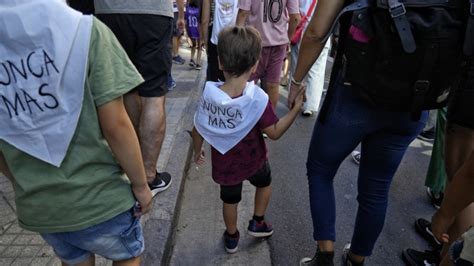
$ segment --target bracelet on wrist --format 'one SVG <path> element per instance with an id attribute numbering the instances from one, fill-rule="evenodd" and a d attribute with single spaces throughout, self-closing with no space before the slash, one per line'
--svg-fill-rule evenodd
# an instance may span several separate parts
<path id="1" fill-rule="evenodd" d="M 304 82 L 300 81 L 299 82 L 294 79 L 294 77 L 291 78 L 291 83 L 293 83 L 293 84 L 298 86 L 302 85 L 302 83 Z"/>

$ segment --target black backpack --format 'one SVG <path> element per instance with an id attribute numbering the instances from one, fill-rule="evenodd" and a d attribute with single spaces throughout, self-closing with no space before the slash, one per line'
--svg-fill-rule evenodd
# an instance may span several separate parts
<path id="1" fill-rule="evenodd" d="M 341 33 L 340 44 L 331 81 L 336 81 L 335 77 L 342 74 L 345 80 L 358 88 L 362 97 L 375 106 L 386 110 L 412 112 L 417 121 L 422 110 L 437 109 L 447 104 L 449 94 L 458 78 L 467 55 L 472 54 L 474 1 L 464 0 L 355 0 L 341 11 L 337 19 L 341 24 Z M 364 33 L 369 42 L 355 40 L 349 32 L 352 28 Z"/>

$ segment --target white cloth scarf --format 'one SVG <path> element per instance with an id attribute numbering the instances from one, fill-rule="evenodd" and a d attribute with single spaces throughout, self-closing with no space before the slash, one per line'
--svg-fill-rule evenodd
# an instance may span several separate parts
<path id="1" fill-rule="evenodd" d="M 86 70 L 92 24 L 92 17 L 83 15 L 70 8 L 61 0 L 1 0 L 0 5 L 0 62 L 0 139 L 22 151 L 38 159 L 53 165 L 59 167 L 66 155 L 71 140 L 76 129 L 83 102 Z"/>
<path id="2" fill-rule="evenodd" d="M 224 154 L 240 142 L 254 127 L 260 119 L 266 108 L 268 103 L 268 95 L 259 87 L 252 82 L 248 82 L 241 96 L 233 99 L 225 92 L 219 88 L 224 83 L 212 82 L 207 82 L 202 95 L 199 106 L 194 117 L 194 123 L 197 130 L 206 141 L 213 147 L 222 154 Z"/>

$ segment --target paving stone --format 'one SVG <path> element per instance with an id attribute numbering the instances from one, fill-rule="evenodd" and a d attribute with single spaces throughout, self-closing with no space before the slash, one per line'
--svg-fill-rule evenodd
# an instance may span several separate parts
<path id="1" fill-rule="evenodd" d="M 44 266 L 48 265 L 48 262 L 52 259 L 49 257 L 37 257 L 32 260 L 31 265 L 36 266 Z"/>
<path id="2" fill-rule="evenodd" d="M 15 259 L 11 258 L 0 258 L 0 265 L 10 265 L 13 261 Z"/>
<path id="3" fill-rule="evenodd" d="M 35 257 L 38 252 L 39 252 L 42 247 L 40 246 L 25 246 L 20 255 L 20 257 L 24 258 L 27 257 Z"/>
<path id="4" fill-rule="evenodd" d="M 13 223 L 9 228 L 6 233 L 9 234 L 18 234 L 23 232 L 23 229 L 17 224 L 19 223 Z"/>
<path id="5" fill-rule="evenodd" d="M 48 264 L 46 265 L 51 266 L 61 266 L 61 261 L 58 259 L 60 258 L 54 257 L 48 262 Z"/>
<path id="6" fill-rule="evenodd" d="M 36 234 L 35 236 L 34 234 L 29 244 L 32 245 L 44 245 L 45 243 L 44 239 L 39 235 Z"/>
<path id="7" fill-rule="evenodd" d="M 2 257 L 9 258 L 14 258 L 18 257 L 21 253 L 24 247 L 22 246 L 8 246 L 1 255 Z"/>
<path id="8" fill-rule="evenodd" d="M 15 259 L 11 265 L 12 266 L 24 266 L 31 265 L 32 259 L 33 258 L 19 258 Z"/>
<path id="9" fill-rule="evenodd" d="M 0 245 L 8 245 L 12 243 L 13 241 L 17 236 L 18 235 L 7 234 L 3 234 L 5 235 L 0 235 Z"/>
<path id="10" fill-rule="evenodd" d="M 13 245 L 26 245 L 30 243 L 30 242 L 33 238 L 33 236 L 31 235 L 20 234 L 13 242 Z"/>
<path id="11" fill-rule="evenodd" d="M 45 257 L 51 257 L 55 256 L 53 249 L 49 245 L 45 245 L 45 247 L 44 245 L 38 254 L 38 256 Z"/>

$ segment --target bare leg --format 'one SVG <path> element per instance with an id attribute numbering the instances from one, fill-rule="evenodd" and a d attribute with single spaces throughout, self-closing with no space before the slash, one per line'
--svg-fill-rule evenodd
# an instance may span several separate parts
<path id="1" fill-rule="evenodd" d="M 320 250 L 320 251 L 325 252 L 334 252 L 334 241 L 330 240 L 320 240 L 316 242 L 318 242 L 318 246 Z"/>
<path id="2" fill-rule="evenodd" d="M 148 182 L 150 183 L 155 179 L 157 161 L 160 153 L 166 130 L 165 98 L 164 96 L 160 97 L 141 97 L 142 105 L 142 112 L 140 118 L 139 137 L 146 174 Z"/>
<path id="3" fill-rule="evenodd" d="M 223 216 L 226 227 L 227 233 L 232 235 L 236 233 L 237 231 L 237 214 L 238 204 L 231 204 L 223 203 Z"/>
<path id="4" fill-rule="evenodd" d="M 274 83 L 266 82 L 265 87 L 265 89 L 267 93 L 268 94 L 273 107 L 276 111 L 276 107 L 279 100 L 279 85 L 278 83 Z"/>
<path id="5" fill-rule="evenodd" d="M 194 57 L 196 53 L 196 49 L 197 41 L 195 40 L 191 40 L 191 60 L 194 60 Z"/>
<path id="6" fill-rule="evenodd" d="M 446 168 L 448 179 L 451 180 L 455 174 L 468 158 L 474 148 L 474 130 L 473 130 L 456 125 L 448 125 L 446 132 L 446 147 L 445 154 Z M 448 233 L 450 237 L 450 242 L 448 245 L 444 245 L 441 253 L 441 257 L 447 256 L 446 255 L 452 242 L 458 239 L 474 222 L 474 204 L 471 204 L 462 211 L 456 218 L 452 226 L 449 228 Z"/>
<path id="7" fill-rule="evenodd" d="M 264 215 L 269 203 L 272 190 L 271 186 L 266 186 L 268 187 L 258 188 L 256 190 L 255 197 L 254 214 L 257 216 L 264 216 Z"/>
<path id="8" fill-rule="evenodd" d="M 200 65 L 201 63 L 202 50 L 201 47 L 201 41 L 199 40 L 197 40 L 197 56 L 196 63 Z"/>
<path id="9" fill-rule="evenodd" d="M 115 266 L 139 266 L 140 264 L 140 257 L 136 257 L 131 259 L 119 261 L 114 261 L 113 264 Z"/>

